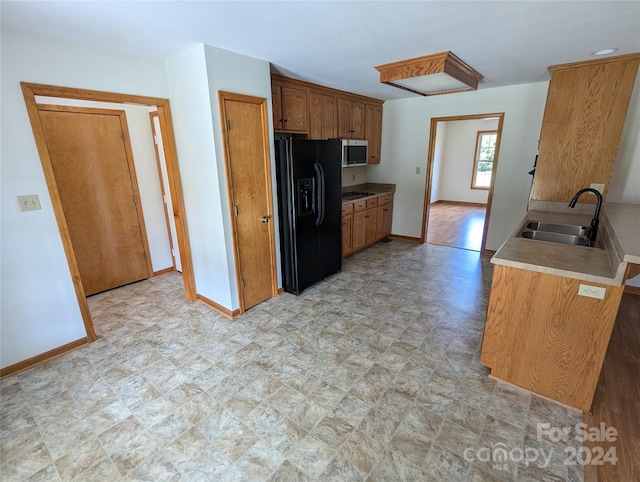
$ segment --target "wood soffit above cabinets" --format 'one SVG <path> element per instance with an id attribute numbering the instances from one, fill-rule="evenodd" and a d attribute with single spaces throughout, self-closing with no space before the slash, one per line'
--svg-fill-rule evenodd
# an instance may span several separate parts
<path id="1" fill-rule="evenodd" d="M 484 77 L 450 51 L 446 51 L 434 54 L 381 65 L 375 67 L 380 73 L 380 82 L 395 87 L 424 96 L 436 95 L 450 93 L 477 90 L 478 84 Z"/>
<path id="2" fill-rule="evenodd" d="M 565 70 L 569 70 L 581 67 L 588 67 L 600 64 L 605 64 L 617 62 L 622 62 L 633 61 L 640 62 L 640 53 L 634 53 L 630 54 L 598 59 L 555 65 L 547 67 L 549 71 L 554 72 Z"/>

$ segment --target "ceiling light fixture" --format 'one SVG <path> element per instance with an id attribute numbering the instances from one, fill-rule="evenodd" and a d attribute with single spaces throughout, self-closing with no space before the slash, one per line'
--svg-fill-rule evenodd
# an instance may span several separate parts
<path id="1" fill-rule="evenodd" d="M 375 67 L 380 73 L 380 82 L 421 95 L 426 96 L 458 92 L 477 90 L 477 85 L 484 77 L 451 52 L 447 51 L 431 55 L 380 65 Z"/>
<path id="2" fill-rule="evenodd" d="M 618 50 L 618 48 L 605 48 L 607 49 L 602 49 L 591 53 L 591 55 L 601 56 L 602 55 L 606 55 L 614 52 Z"/>

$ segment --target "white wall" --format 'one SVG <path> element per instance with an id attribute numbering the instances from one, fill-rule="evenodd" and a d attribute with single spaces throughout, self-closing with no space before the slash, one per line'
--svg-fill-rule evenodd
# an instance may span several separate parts
<path id="1" fill-rule="evenodd" d="M 477 135 L 477 131 L 497 130 L 498 120 L 489 120 L 475 119 L 469 120 L 438 122 L 437 131 L 446 125 L 446 134 L 443 140 L 442 156 L 440 172 L 437 178 L 431 177 L 437 180 L 440 200 L 464 202 L 486 204 L 488 197 L 488 190 L 478 189 L 471 189 Z M 436 132 L 436 150 L 439 136 Z"/>
<path id="2" fill-rule="evenodd" d="M 124 110 L 126 118 L 137 181 L 152 264 L 153 271 L 159 271 L 173 266 L 168 230 L 155 152 L 148 106 L 87 101 L 72 99 L 36 96 L 37 103 L 45 104 L 64 105 L 103 109 Z"/>
<path id="3" fill-rule="evenodd" d="M 266 98 L 268 103 L 269 132 L 273 132 L 271 121 L 271 87 L 269 63 L 206 45 L 199 45 L 167 60 L 167 70 L 171 91 L 172 109 L 187 216 L 189 223 L 189 233 L 194 264 L 194 270 L 197 293 L 231 310 L 237 309 L 239 304 L 236 281 L 231 223 L 226 182 L 225 163 L 218 102 L 218 90 Z M 272 183 L 275 215 L 277 210 L 274 145 L 270 139 L 270 155 L 272 166 Z M 277 262 L 279 267 L 278 226 L 276 221 L 274 225 L 276 236 Z"/>
<path id="4" fill-rule="evenodd" d="M 2 230 L 0 280 L 2 288 L 0 313 L 2 330 L 0 364 L 5 367 L 56 348 L 86 336 L 71 278 L 20 87 L 20 81 L 167 98 L 169 93 L 163 61 L 124 54 L 37 36 L 3 28 L 1 34 L 1 127 L 1 226 Z M 42 210 L 20 213 L 16 195 L 39 194 Z"/>
<path id="5" fill-rule="evenodd" d="M 527 173 L 531 168 L 536 152 L 546 97 L 548 82 L 541 82 L 446 95 L 387 101 L 383 104 L 382 161 L 379 166 L 369 166 L 369 181 L 396 183 L 396 193 L 394 197 L 393 233 L 413 237 L 420 237 L 425 190 L 426 168 L 431 118 L 472 114 L 505 113 L 498 172 L 496 177 L 494 195 L 486 248 L 492 250 L 497 249 L 525 214 L 531 181 Z M 415 173 L 417 165 L 422 168 L 419 175 Z"/>

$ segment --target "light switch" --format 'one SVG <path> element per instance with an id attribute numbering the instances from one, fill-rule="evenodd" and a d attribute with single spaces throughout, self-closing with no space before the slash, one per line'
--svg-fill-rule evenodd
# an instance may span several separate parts
<path id="1" fill-rule="evenodd" d="M 420 167 L 418 167 L 420 166 L 416 167 L 416 174 L 420 174 Z"/>
<path id="2" fill-rule="evenodd" d="M 27 195 L 17 196 L 20 206 L 21 211 L 41 210 L 41 205 L 37 194 L 32 195 Z"/>
<path id="3" fill-rule="evenodd" d="M 604 184 L 596 183 L 591 183 L 589 187 L 598 191 L 602 194 L 604 190 L 605 186 Z"/>

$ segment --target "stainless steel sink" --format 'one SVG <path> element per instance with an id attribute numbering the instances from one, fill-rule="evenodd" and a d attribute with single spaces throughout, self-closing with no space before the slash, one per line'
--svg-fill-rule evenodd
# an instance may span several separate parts
<path id="1" fill-rule="evenodd" d="M 579 225 L 544 222 L 529 222 L 526 227 L 531 230 L 572 235 L 577 236 L 587 236 L 589 229 L 589 227 Z"/>
<path id="2" fill-rule="evenodd" d="M 589 246 L 589 239 L 583 236 L 538 230 L 533 230 L 529 231 L 523 231 L 520 236 L 524 238 L 570 245 L 581 246 Z"/>

